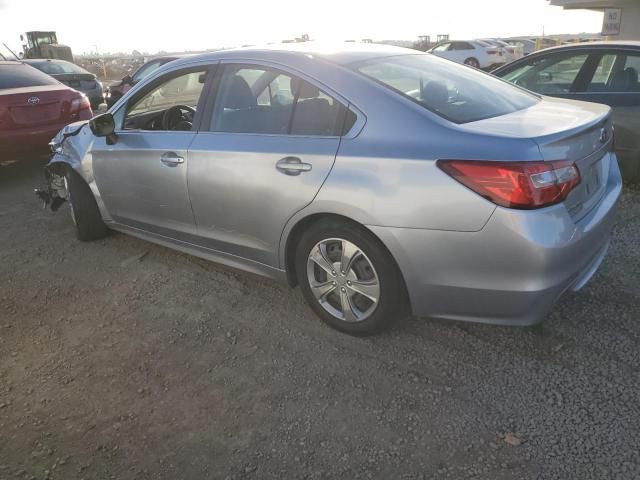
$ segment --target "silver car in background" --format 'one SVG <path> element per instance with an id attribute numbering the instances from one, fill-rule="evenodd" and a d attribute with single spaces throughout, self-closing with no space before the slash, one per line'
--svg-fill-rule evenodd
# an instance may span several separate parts
<path id="1" fill-rule="evenodd" d="M 479 71 L 415 51 L 384 46 L 348 44 L 332 48 L 311 43 L 274 48 L 229 50 L 186 58 L 167 64 L 135 87 L 102 116 L 64 128 L 51 143 L 54 154 L 47 169 L 49 191 L 41 194 L 57 207 L 68 199 L 79 239 L 101 238 L 113 229 L 224 264 L 298 285 L 317 316 L 333 327 L 353 335 L 373 334 L 410 313 L 421 316 L 512 325 L 529 325 L 541 321 L 564 291 L 580 289 L 593 275 L 607 252 L 621 180 L 613 145 L 610 109 L 606 106 L 540 97 Z"/>

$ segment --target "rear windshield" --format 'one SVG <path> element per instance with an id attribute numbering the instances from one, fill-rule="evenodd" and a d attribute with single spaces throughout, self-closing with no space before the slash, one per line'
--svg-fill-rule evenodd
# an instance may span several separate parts
<path id="1" fill-rule="evenodd" d="M 16 62 L 15 64 L 0 64 L 0 90 L 5 89 L 50 85 L 55 85 L 60 84 L 56 80 L 42 72 L 28 65 Z"/>
<path id="2" fill-rule="evenodd" d="M 355 69 L 362 74 L 413 100 L 431 111 L 450 121 L 460 124 L 503 115 L 530 107 L 540 101 L 538 97 L 488 74 L 427 54 L 415 54 L 381 58 L 354 65 Z"/>
<path id="3" fill-rule="evenodd" d="M 43 72 L 50 75 L 63 74 L 85 74 L 90 73 L 80 67 L 72 63 L 68 62 L 64 62 L 47 62 L 33 63 L 32 65 Z"/>

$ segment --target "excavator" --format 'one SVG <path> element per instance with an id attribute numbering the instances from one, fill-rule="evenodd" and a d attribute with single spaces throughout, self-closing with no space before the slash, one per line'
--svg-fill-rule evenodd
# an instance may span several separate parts
<path id="1" fill-rule="evenodd" d="M 23 48 L 24 58 L 31 59 L 45 58 L 65 60 L 73 62 L 73 57 L 71 48 L 65 45 L 58 44 L 56 31 L 31 31 L 19 36 L 23 44 Z"/>

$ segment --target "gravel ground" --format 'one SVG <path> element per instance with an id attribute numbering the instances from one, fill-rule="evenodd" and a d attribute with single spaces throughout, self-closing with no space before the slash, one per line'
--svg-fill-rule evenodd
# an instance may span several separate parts
<path id="1" fill-rule="evenodd" d="M 638 288 L 640 264 L 640 191 L 627 189 L 622 198 L 612 248 L 597 276 L 578 294 L 567 294 L 541 327 L 521 329 L 410 319 L 388 334 L 361 340 L 334 332 L 319 322 L 305 305 L 299 290 L 233 271 L 120 234 L 90 244 L 76 241 L 66 206 L 57 215 L 40 209 L 30 189 L 41 183 L 41 161 L 0 167 L 0 479 L 246 479 L 318 478 L 447 479 L 640 479 L 640 296 Z"/>

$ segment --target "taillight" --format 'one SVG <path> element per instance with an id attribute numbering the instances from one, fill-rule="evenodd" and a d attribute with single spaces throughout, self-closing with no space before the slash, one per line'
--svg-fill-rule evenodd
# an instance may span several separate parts
<path id="1" fill-rule="evenodd" d="M 494 203 L 504 207 L 519 209 L 536 209 L 559 203 L 565 200 L 572 189 L 580 183 L 580 172 L 574 163 L 570 161 L 544 162 L 507 162 L 485 161 L 440 160 L 436 163 L 440 169 L 465 186 Z"/>
<path id="2" fill-rule="evenodd" d="M 494 55 L 498 54 L 498 51 L 496 50 L 488 49 L 487 52 L 489 55 Z"/>
<path id="3" fill-rule="evenodd" d="M 90 100 L 84 95 L 72 99 L 70 107 L 70 114 L 76 114 L 83 110 L 91 109 Z"/>

